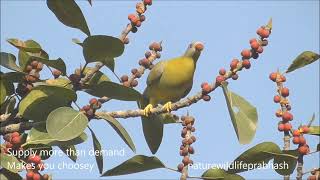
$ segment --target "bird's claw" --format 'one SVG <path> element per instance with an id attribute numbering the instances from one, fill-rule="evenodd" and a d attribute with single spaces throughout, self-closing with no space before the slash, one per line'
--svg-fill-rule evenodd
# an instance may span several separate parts
<path id="1" fill-rule="evenodd" d="M 153 109 L 153 108 L 152 104 L 149 104 L 144 108 L 143 112 L 144 116 L 149 117 L 147 116 L 151 113 L 151 109 Z"/>
<path id="2" fill-rule="evenodd" d="M 166 109 L 166 111 L 170 113 L 172 110 L 172 102 L 168 101 L 170 102 L 168 102 L 162 106 L 164 107 L 162 108 Z"/>

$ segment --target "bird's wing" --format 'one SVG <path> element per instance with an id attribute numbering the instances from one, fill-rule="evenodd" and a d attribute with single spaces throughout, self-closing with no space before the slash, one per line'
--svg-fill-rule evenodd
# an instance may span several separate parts
<path id="1" fill-rule="evenodd" d="M 159 62 L 153 67 L 148 76 L 147 81 L 147 85 L 149 85 L 153 84 L 158 81 L 159 81 L 164 71 L 166 63 L 166 61 L 161 61 Z"/>

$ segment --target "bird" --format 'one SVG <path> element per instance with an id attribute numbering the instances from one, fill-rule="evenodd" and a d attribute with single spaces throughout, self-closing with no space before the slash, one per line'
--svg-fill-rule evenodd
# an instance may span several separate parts
<path id="1" fill-rule="evenodd" d="M 142 123 L 145 136 L 150 149 L 154 154 L 159 147 L 162 139 L 163 124 L 160 122 L 162 115 L 151 115 L 151 110 L 156 106 L 160 104 L 165 109 L 167 113 L 170 113 L 172 109 L 172 103 L 176 102 L 185 97 L 189 93 L 192 88 L 194 74 L 196 69 L 196 65 L 204 46 L 202 42 L 197 41 L 190 43 L 190 44 L 184 54 L 181 56 L 167 60 L 161 61 L 154 65 L 154 66 L 149 73 L 146 84 L 148 84 L 143 93 L 142 99 L 139 103 L 139 107 L 143 110 Z"/>

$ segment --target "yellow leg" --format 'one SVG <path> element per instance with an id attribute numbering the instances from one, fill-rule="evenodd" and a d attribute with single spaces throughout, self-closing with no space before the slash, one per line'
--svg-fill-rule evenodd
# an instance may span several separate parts
<path id="1" fill-rule="evenodd" d="M 153 109 L 153 108 L 152 104 L 148 104 L 144 109 L 143 111 L 145 112 L 143 112 L 144 116 L 149 117 L 147 116 L 151 113 L 151 109 Z"/>
<path id="2" fill-rule="evenodd" d="M 172 110 L 172 102 L 168 101 L 170 102 L 168 102 L 162 106 L 164 107 L 162 108 L 166 109 L 167 112 L 171 112 Z"/>

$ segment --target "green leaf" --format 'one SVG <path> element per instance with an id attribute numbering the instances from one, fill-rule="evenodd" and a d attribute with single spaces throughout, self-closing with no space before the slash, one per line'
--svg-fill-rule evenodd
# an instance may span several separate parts
<path id="1" fill-rule="evenodd" d="M 14 173 L 19 173 L 17 172 L 21 171 L 24 166 L 23 165 L 17 158 L 13 156 L 8 154 L 0 153 L 0 166 Z"/>
<path id="2" fill-rule="evenodd" d="M 137 101 L 142 97 L 140 93 L 132 88 L 127 87 L 110 81 L 105 81 L 96 85 L 88 86 L 88 89 L 84 90 L 88 93 L 94 96 L 102 97 L 104 96 L 108 97 L 112 99 L 116 99 L 126 101 Z"/>
<path id="3" fill-rule="evenodd" d="M 12 45 L 21 50 L 28 52 L 36 53 L 40 51 L 41 50 L 41 46 L 36 42 L 33 40 L 22 41 L 22 40 L 11 38 L 12 39 L 7 39 L 7 43 L 8 42 Z"/>
<path id="4" fill-rule="evenodd" d="M 299 154 L 297 150 L 289 150 L 287 151 L 283 151 L 280 153 L 269 153 L 275 155 L 274 156 L 274 160 L 273 163 L 275 168 L 274 169 L 277 173 L 284 176 L 285 175 L 289 175 L 293 173 L 296 167 L 297 161 Z M 287 169 L 286 166 L 286 165 L 288 165 Z M 266 152 L 268 153 L 270 152 Z"/>
<path id="5" fill-rule="evenodd" d="M 50 136 L 60 141 L 67 141 L 75 138 L 82 134 L 85 129 L 86 128 L 88 123 L 88 118 L 83 114 L 85 113 L 77 111 L 72 108 L 68 107 L 59 107 L 51 112 L 48 116 L 46 124 L 46 128 Z"/>
<path id="6" fill-rule="evenodd" d="M 97 71 L 92 77 L 86 84 L 86 85 L 93 86 L 91 85 L 96 85 L 102 82 L 109 81 L 111 80 L 104 74 L 100 71 Z M 83 74 L 85 75 L 89 73 L 93 68 L 88 67 L 84 69 Z"/>
<path id="7" fill-rule="evenodd" d="M 99 170 L 99 173 L 102 174 L 103 168 L 103 155 L 101 147 L 101 145 L 95 134 L 93 130 L 89 127 L 89 129 L 91 132 L 93 140 L 93 143 L 95 155 L 96 162 Z M 99 153 L 96 153 L 97 152 Z"/>
<path id="8" fill-rule="evenodd" d="M 247 144 L 251 142 L 255 135 L 257 126 L 258 117 L 256 108 L 253 106 L 247 101 L 242 97 L 228 90 L 227 85 L 227 83 L 223 83 L 222 86 L 229 112 L 232 122 L 235 131 L 240 144 Z"/>
<path id="9" fill-rule="evenodd" d="M 3 180 L 20 180 L 24 179 L 17 173 L 14 173 L 5 169 L 6 168 L 2 168 L 1 170 L 0 168 L 0 179 Z"/>
<path id="10" fill-rule="evenodd" d="M 164 125 L 162 122 L 162 116 L 160 115 L 151 115 L 148 117 L 141 117 L 142 121 L 143 130 L 144 136 L 149 148 L 153 154 L 155 154 L 159 148 L 161 144 L 163 136 L 163 131 Z"/>
<path id="11" fill-rule="evenodd" d="M 69 79 L 65 78 L 58 78 L 56 79 L 50 79 L 46 80 L 46 82 L 48 85 L 59 86 L 70 89 L 72 89 L 73 86 L 72 85 L 71 81 Z"/>
<path id="12" fill-rule="evenodd" d="M 245 180 L 244 178 L 239 175 L 235 174 L 230 174 L 224 170 L 223 169 L 213 168 L 214 169 L 210 169 L 204 172 L 201 177 L 204 179 L 215 179 L 219 180 L 223 179 L 228 180 Z"/>
<path id="13" fill-rule="evenodd" d="M 52 146 L 63 146 L 76 145 L 84 142 L 87 140 L 87 136 L 84 132 L 79 136 L 73 139 L 66 141 L 58 141 L 58 139 L 52 137 L 45 131 L 41 131 L 36 128 L 32 128 L 28 134 L 26 141 L 26 143 L 21 146 L 35 145 L 38 144 L 42 144 Z"/>
<path id="14" fill-rule="evenodd" d="M 122 139 L 129 147 L 133 152 L 136 152 L 135 146 L 130 136 L 123 126 L 114 118 L 106 114 L 102 114 L 101 116 L 100 114 L 98 118 L 101 118 L 107 121 L 111 126 L 118 134 Z"/>
<path id="15" fill-rule="evenodd" d="M 97 35 L 93 36 L 90 36 L 85 39 L 83 43 L 83 54 L 86 61 L 86 62 L 90 63 L 91 62 L 95 62 L 99 61 L 104 63 L 105 65 L 109 61 L 113 60 L 114 57 L 118 57 L 122 54 L 124 50 L 124 46 L 123 42 L 119 39 L 114 37 L 101 35 Z"/>
<path id="16" fill-rule="evenodd" d="M 12 83 L 17 83 L 22 81 L 24 76 L 27 74 L 20 72 L 7 72 L 9 73 L 5 73 L 0 75 L 0 79 L 5 79 L 7 82 Z"/>
<path id="17" fill-rule="evenodd" d="M 309 128 L 309 132 L 307 134 L 315 135 L 320 136 L 320 126 L 310 126 Z"/>
<path id="18" fill-rule="evenodd" d="M 109 170 L 102 174 L 102 176 L 113 176 L 129 174 L 141 172 L 159 168 L 165 168 L 165 166 L 157 157 L 153 156 L 150 157 L 142 155 L 137 155 L 126 161 L 114 168 Z"/>
<path id="19" fill-rule="evenodd" d="M 77 156 L 76 151 L 77 151 L 74 145 L 69 145 L 67 146 L 61 145 L 59 146 L 58 146 L 61 150 L 62 151 L 74 162 L 76 162 L 77 158 Z"/>
<path id="20" fill-rule="evenodd" d="M 61 0 L 47 0 L 47 5 L 49 9 L 53 12 L 60 22 L 67 26 L 78 29 L 85 33 L 86 35 L 90 36 L 90 31 L 88 27 L 87 23 L 80 8 L 76 3 L 74 0 L 67 0 L 69 1 Z"/>
<path id="21" fill-rule="evenodd" d="M 250 165 L 256 166 L 253 168 L 262 167 L 268 163 L 274 156 L 274 154 L 281 154 L 281 151 L 279 147 L 275 143 L 269 142 L 263 142 L 249 149 L 243 153 L 237 158 L 235 159 L 228 169 L 227 173 L 238 173 L 250 170 L 252 169 L 248 169 L 249 164 Z M 237 166 L 240 164 L 247 164 L 247 166 Z"/>
<path id="22" fill-rule="evenodd" d="M 5 114 L 6 112 L 8 113 L 12 113 L 15 107 L 16 103 L 16 99 L 15 97 L 12 97 L 8 98 L 2 105 L 1 103 L 0 110 L 0 114 Z"/>
<path id="23" fill-rule="evenodd" d="M 34 144 L 32 145 L 28 145 L 24 147 L 25 152 L 26 151 L 29 150 L 36 154 L 40 156 L 42 160 L 46 160 L 46 159 L 50 158 L 50 157 L 52 154 L 52 147 L 48 145 L 40 144 Z"/>
<path id="24" fill-rule="evenodd" d="M 40 85 L 35 87 L 34 87 L 30 93 L 25 97 L 22 100 L 19 106 L 19 112 L 18 114 L 23 116 L 24 118 L 33 120 L 38 121 L 44 121 L 46 120 L 49 113 L 53 110 L 59 107 L 68 105 L 73 101 L 77 100 L 77 96 L 74 91 L 70 89 L 57 86 L 45 85 Z"/>
<path id="25" fill-rule="evenodd" d="M 297 57 L 296 58 L 289 67 L 286 72 L 287 73 L 291 72 L 295 70 L 303 67 L 314 62 L 319 59 L 320 55 L 311 51 L 305 51 L 302 53 Z"/>
<path id="26" fill-rule="evenodd" d="M 3 102 L 4 104 L 5 99 L 7 95 L 6 83 L 5 80 L 1 79 L 0 80 L 0 106 Z"/>
<path id="27" fill-rule="evenodd" d="M 107 67 L 113 72 L 114 72 L 115 66 L 115 59 L 113 58 L 108 58 L 102 63 Z"/>
<path id="28" fill-rule="evenodd" d="M 0 65 L 14 71 L 22 72 L 21 71 L 20 67 L 16 64 L 16 58 L 13 54 L 2 52 L 1 51 L 1 56 L 0 63 L 1 63 Z"/>

